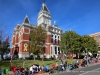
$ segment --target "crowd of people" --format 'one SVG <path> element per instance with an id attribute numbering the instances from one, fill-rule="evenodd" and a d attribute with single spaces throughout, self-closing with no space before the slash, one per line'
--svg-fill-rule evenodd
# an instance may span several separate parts
<path id="1" fill-rule="evenodd" d="M 75 60 L 73 64 L 69 64 L 68 67 L 71 71 L 72 70 L 80 67 L 85 67 L 89 65 L 90 64 L 94 63 L 98 63 L 98 59 L 97 58 L 87 57 L 89 58 L 85 57 L 80 61 L 79 60 Z"/>
<path id="2" fill-rule="evenodd" d="M 22 68 L 24 67 L 17 68 L 17 66 L 11 66 L 10 69 L 11 70 L 16 74 L 14 75 L 34 75 L 35 73 L 42 72 L 44 73 L 47 72 L 51 74 L 52 73 L 63 71 L 65 71 L 67 66 L 67 62 L 63 63 L 59 65 L 57 60 L 56 63 L 57 64 L 52 64 L 50 68 L 48 65 L 44 66 L 45 65 L 40 66 L 38 63 L 36 64 L 31 65 L 29 68 Z"/>
<path id="3" fill-rule="evenodd" d="M 60 60 L 60 64 L 57 59 L 56 61 L 55 59 L 56 63 L 54 65 L 54 63 L 50 65 L 52 66 L 44 65 L 46 66 L 42 65 L 41 67 L 38 63 L 32 65 L 28 68 L 25 68 L 21 66 L 19 69 L 17 66 L 10 66 L 10 70 L 12 70 L 15 74 L 16 75 L 33 75 L 40 72 L 44 72 L 42 73 L 48 72 L 50 74 L 54 73 L 58 73 L 62 71 L 66 71 L 66 69 L 72 70 L 81 67 L 79 66 L 84 67 L 89 66 L 87 65 L 92 63 L 93 60 L 95 64 L 96 63 L 98 62 L 98 59 L 94 58 L 89 58 L 87 59 L 86 57 L 80 61 L 78 59 L 74 60 L 74 63 L 67 64 L 69 63 L 66 61 L 64 63 L 62 59 L 58 59 Z M 0 68 L 0 75 L 1 75 L 2 71 Z"/>

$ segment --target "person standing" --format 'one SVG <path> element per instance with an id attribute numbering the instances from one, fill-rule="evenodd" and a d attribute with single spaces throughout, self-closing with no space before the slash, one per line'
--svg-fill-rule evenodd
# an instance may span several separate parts
<path id="1" fill-rule="evenodd" d="M 0 75 L 2 75 L 2 71 L 0 67 Z"/>

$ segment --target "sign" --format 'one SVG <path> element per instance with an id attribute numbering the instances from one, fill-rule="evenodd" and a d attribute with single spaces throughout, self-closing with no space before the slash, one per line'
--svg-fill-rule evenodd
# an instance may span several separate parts
<path id="1" fill-rule="evenodd" d="M 27 51 L 28 45 L 26 42 L 24 45 L 24 51 Z"/>

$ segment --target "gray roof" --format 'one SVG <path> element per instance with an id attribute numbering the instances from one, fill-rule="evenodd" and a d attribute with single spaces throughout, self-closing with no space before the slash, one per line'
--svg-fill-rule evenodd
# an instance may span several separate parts
<path id="1" fill-rule="evenodd" d="M 43 3 L 41 10 L 42 12 L 42 10 L 45 11 L 49 12 L 48 7 L 47 9 L 46 3 Z"/>
<path id="2" fill-rule="evenodd" d="M 24 20 L 24 23 L 28 23 L 29 25 L 29 20 L 27 14 Z"/>

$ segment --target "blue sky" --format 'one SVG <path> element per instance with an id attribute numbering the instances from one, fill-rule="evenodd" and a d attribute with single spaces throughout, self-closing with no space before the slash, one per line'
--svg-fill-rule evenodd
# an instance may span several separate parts
<path id="1" fill-rule="evenodd" d="M 52 25 L 54 20 L 56 21 L 57 26 L 63 30 L 63 32 L 68 30 L 72 30 L 79 34 L 79 35 L 90 34 L 95 33 L 100 31 L 100 0 L 46 0 L 46 4 L 51 14 L 52 20 Z M 9 34 L 7 35 L 12 36 L 13 31 L 17 24 L 22 24 L 23 21 L 26 14 L 28 15 L 29 19 L 31 24 L 35 24 L 35 25 L 37 24 L 37 20 L 38 14 L 41 8 L 43 1 L 44 0 L 0 0 L 0 24 L 3 24 L 6 34 Z"/>

